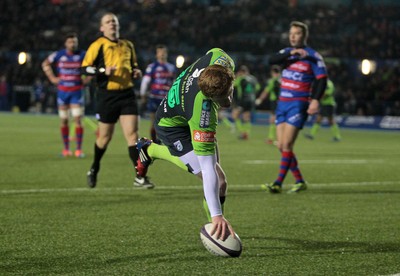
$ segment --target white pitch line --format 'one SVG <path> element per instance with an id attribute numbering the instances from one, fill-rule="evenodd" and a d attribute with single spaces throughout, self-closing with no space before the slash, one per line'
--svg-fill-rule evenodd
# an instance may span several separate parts
<path id="1" fill-rule="evenodd" d="M 143 191 L 147 189 L 142 189 L 127 187 L 116 187 L 114 188 L 97 188 L 93 189 L 85 188 L 54 188 L 32 189 L 24 189 L 0 190 L 0 194 L 6 195 L 7 194 L 13 194 L 36 193 L 49 193 L 72 192 L 104 192 L 127 191 Z M 377 181 L 375 182 L 361 182 L 327 183 L 317 183 L 309 184 L 307 185 L 314 188 L 322 188 L 339 187 L 348 186 L 348 187 L 355 186 L 369 186 L 390 185 L 399 184 L 400 186 L 400 181 Z M 192 186 L 157 186 L 154 190 L 201 190 L 203 186 L 199 185 Z M 236 184 L 230 184 L 228 189 L 247 189 L 245 188 L 252 189 L 256 188 L 259 189 L 262 183 L 258 184 L 252 184 L 246 185 Z"/>
<path id="2" fill-rule="evenodd" d="M 371 163 L 375 164 L 380 163 L 384 163 L 384 160 L 343 160 L 337 159 L 339 160 L 300 160 L 301 164 L 367 164 Z M 246 160 L 241 163 L 254 165 L 265 164 L 278 164 L 276 163 L 280 161 L 278 160 Z"/>

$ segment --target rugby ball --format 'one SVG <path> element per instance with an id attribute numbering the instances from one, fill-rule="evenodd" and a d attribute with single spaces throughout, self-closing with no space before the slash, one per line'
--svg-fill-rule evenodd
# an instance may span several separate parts
<path id="1" fill-rule="evenodd" d="M 215 235 L 213 236 L 210 234 L 213 228 L 213 223 L 207 223 L 201 228 L 200 235 L 201 240 L 205 248 L 211 253 L 218 256 L 227 257 L 239 257 L 242 251 L 242 244 L 239 237 L 235 232 L 235 239 L 231 234 L 223 241 L 220 239 L 216 239 Z"/>

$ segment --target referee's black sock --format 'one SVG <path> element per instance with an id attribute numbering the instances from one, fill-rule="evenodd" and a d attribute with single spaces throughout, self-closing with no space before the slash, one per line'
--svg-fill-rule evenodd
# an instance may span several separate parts
<path id="1" fill-rule="evenodd" d="M 102 149 L 98 147 L 96 143 L 95 142 L 94 151 L 94 160 L 92 165 L 92 169 L 97 173 L 100 169 L 100 161 L 102 158 L 107 148 Z"/>

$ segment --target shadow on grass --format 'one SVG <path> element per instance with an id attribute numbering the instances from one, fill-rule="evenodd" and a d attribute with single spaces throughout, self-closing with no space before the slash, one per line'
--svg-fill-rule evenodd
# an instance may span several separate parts
<path id="1" fill-rule="evenodd" d="M 386 242 L 382 243 L 364 242 L 340 241 L 318 241 L 295 239 L 275 237 L 242 237 L 242 240 L 264 240 L 271 241 L 271 246 L 257 245 L 252 248 L 263 250 L 269 250 L 274 249 L 274 255 L 278 255 L 276 250 L 283 250 L 283 255 L 287 255 L 288 250 L 294 251 L 294 254 L 298 254 L 298 251 L 310 251 L 317 252 L 320 254 L 326 252 L 327 254 L 360 253 L 400 253 L 400 242 Z M 276 242 L 284 243 L 286 245 L 278 246 L 277 247 Z M 257 256 L 263 255 L 268 256 L 269 254 L 258 253 Z"/>

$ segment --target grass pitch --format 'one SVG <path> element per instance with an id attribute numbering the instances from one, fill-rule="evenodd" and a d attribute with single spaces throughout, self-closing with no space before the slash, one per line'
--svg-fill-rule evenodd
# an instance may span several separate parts
<path id="1" fill-rule="evenodd" d="M 0 113 L 0 275 L 7 275 L 387 275 L 400 273 L 400 132 L 369 131 L 342 129 L 343 141 L 337 143 L 331 142 L 329 130 L 322 128 L 314 142 L 299 136 L 295 149 L 303 174 L 310 185 L 307 191 L 294 195 L 285 194 L 272 195 L 261 189 L 260 185 L 274 180 L 278 170 L 280 154 L 275 147 L 264 143 L 267 131 L 265 126 L 255 126 L 249 141 L 240 141 L 226 128 L 220 125 L 218 135 L 222 163 L 229 180 L 229 193 L 225 208 L 227 217 L 241 238 L 245 249 L 240 258 L 222 258 L 211 255 L 201 244 L 199 232 L 206 219 L 202 209 L 202 191 L 201 182 L 168 162 L 156 161 L 148 172 L 157 186 L 154 190 L 137 190 L 132 187 L 133 169 L 128 157 L 127 148 L 119 126 L 103 160 L 97 188 L 89 189 L 86 185 L 86 172 L 91 164 L 95 134 L 87 127 L 84 140 L 84 150 L 88 157 L 81 159 L 59 157 L 62 147 L 57 117 Z M 148 121 L 142 120 L 141 135 L 148 135 Z M 289 172 L 283 190 L 288 190 L 294 181 Z"/>

